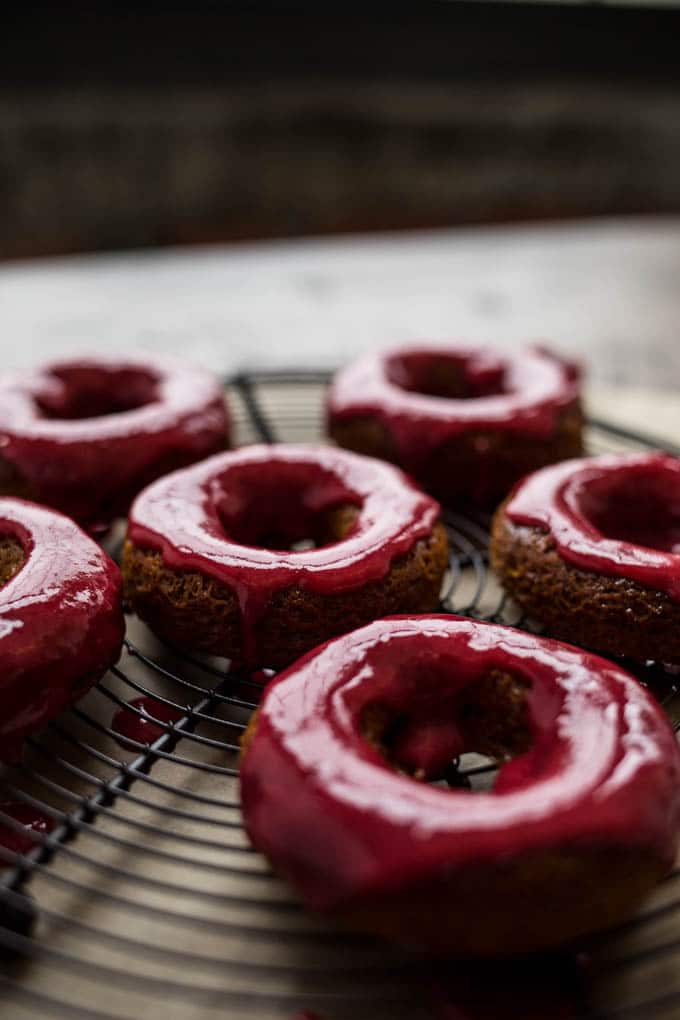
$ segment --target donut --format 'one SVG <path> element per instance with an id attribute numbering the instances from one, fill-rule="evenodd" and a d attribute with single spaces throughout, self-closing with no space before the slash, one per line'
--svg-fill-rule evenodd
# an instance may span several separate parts
<path id="1" fill-rule="evenodd" d="M 124 633 L 121 593 L 122 585 L 119 568 L 72 520 L 55 511 L 15 498 L 0 497 L 0 734 L 0 762 L 17 762 L 24 739 L 84 694 L 119 657 Z"/>
<path id="2" fill-rule="evenodd" d="M 422 486 L 449 506 L 461 501 L 484 507 L 497 505 L 518 478 L 548 463 L 576 456 L 583 451 L 578 369 L 540 348 L 501 354 L 482 348 L 406 347 L 368 355 L 337 373 L 326 397 L 328 433 L 340 446 L 396 463 L 413 475 Z"/>
<path id="3" fill-rule="evenodd" d="M 517 954 L 555 946 L 623 919 L 673 864 L 680 826 L 680 754 L 671 727 L 653 698 L 624 669 L 582 650 L 508 627 L 444 615 L 377 620 L 310 653 L 271 681 L 243 739 L 240 792 L 244 823 L 251 842 L 294 887 L 306 905 L 351 926 L 440 952 L 468 955 Z M 456 755 L 477 750 L 501 762 L 492 791 L 479 793 L 435 785 Z"/>
<path id="4" fill-rule="evenodd" d="M 435 608 L 448 561 L 447 536 L 439 519 L 440 505 L 416 488 L 398 469 L 379 461 L 327 447 L 284 445 L 257 445 L 225 453 L 161 479 L 141 493 L 132 506 L 122 560 L 126 596 L 137 614 L 162 638 L 247 664 L 279 668 L 316 645 L 386 613 L 427 611 Z"/>
<path id="5" fill-rule="evenodd" d="M 522 481 L 494 517 L 491 540 L 491 563 L 505 588 L 520 606 L 555 636 L 615 656 L 680 664 L 680 460 L 658 453 L 576 459 L 544 469 Z"/>
<path id="6" fill-rule="evenodd" d="M 133 496 L 148 483 L 168 471 L 197 461 L 225 447 L 228 435 L 228 420 L 223 390 L 217 380 L 202 371 L 162 359 L 151 362 L 135 358 L 117 360 L 100 357 L 49 364 L 23 374 L 0 376 L 0 495 L 15 495 L 51 506 L 88 525 L 109 523 L 113 516 L 126 511 Z"/>

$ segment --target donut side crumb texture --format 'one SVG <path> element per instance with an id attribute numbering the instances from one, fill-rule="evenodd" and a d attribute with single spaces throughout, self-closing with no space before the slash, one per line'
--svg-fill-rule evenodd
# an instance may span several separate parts
<path id="1" fill-rule="evenodd" d="M 26 561 L 26 554 L 22 545 L 16 539 L 6 536 L 0 536 L 0 586 L 5 585 L 15 576 Z"/>
<path id="2" fill-rule="evenodd" d="M 574 404 L 560 415 L 554 435 L 547 437 L 537 437 L 500 430 L 465 431 L 435 447 L 418 467 L 404 465 L 388 426 L 377 417 L 365 415 L 350 419 L 331 421 L 329 428 L 330 436 L 340 446 L 362 454 L 402 465 L 420 480 L 425 489 L 450 504 L 457 499 L 469 499 L 485 505 L 497 503 L 520 477 L 548 464 L 579 456 L 583 453 L 583 417 L 580 405 Z"/>
<path id="3" fill-rule="evenodd" d="M 670 663 L 680 663 L 680 605 L 663 592 L 645 587 L 630 579 L 609 577 L 577 568 L 563 561 L 551 534 L 533 526 L 517 525 L 506 516 L 504 503 L 495 514 L 491 534 L 491 565 L 507 591 L 525 612 L 543 624 L 548 632 L 556 637 L 615 656 L 625 656 L 638 660 L 654 659 Z"/>
<path id="4" fill-rule="evenodd" d="M 305 652 L 330 638 L 356 628 L 374 619 L 391 614 L 429 612 L 437 605 L 443 576 L 448 564 L 448 542 L 444 526 L 438 522 L 430 536 L 419 541 L 410 553 L 394 561 L 387 576 L 356 589 L 328 595 L 297 587 L 290 587 L 275 593 L 254 630 L 260 665 L 280 668 L 292 662 Z M 209 575 L 196 571 L 175 570 L 166 566 L 160 553 L 138 547 L 127 539 L 124 548 L 122 562 L 125 595 L 138 615 L 158 634 L 171 642 L 239 660 L 242 653 L 241 615 L 237 597 L 229 587 Z"/>

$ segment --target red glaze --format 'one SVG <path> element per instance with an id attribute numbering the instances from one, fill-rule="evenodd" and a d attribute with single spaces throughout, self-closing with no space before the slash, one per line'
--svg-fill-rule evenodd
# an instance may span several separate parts
<path id="1" fill-rule="evenodd" d="M 223 391 L 217 379 L 201 371 L 160 358 L 152 362 L 131 358 L 121 361 L 101 357 L 51 364 L 26 374 L 0 377 L 0 481 L 9 464 L 28 485 L 35 499 L 62 511 L 80 521 L 97 523 L 127 509 L 130 499 L 143 486 L 166 471 L 198 460 L 225 447 L 229 425 Z"/>
<path id="2" fill-rule="evenodd" d="M 129 708 L 122 708 L 115 713 L 111 725 L 112 729 L 121 736 L 143 744 L 151 744 L 168 731 L 162 724 L 175 722 L 181 718 L 183 714 L 181 710 L 151 697 L 140 697 L 129 701 Z"/>
<path id="3" fill-rule="evenodd" d="M 627 673 L 603 659 L 564 644 L 505 627 L 453 617 L 438 615 L 380 620 L 312 651 L 268 686 L 258 713 L 257 729 L 241 764 L 241 798 L 246 828 L 255 847 L 267 854 L 313 909 L 332 910 L 374 894 L 402 891 L 431 877 L 466 866 L 537 851 L 583 845 L 643 846 L 672 866 L 680 823 L 680 753 L 668 721 L 649 694 Z M 533 739 L 530 750 L 501 766 L 492 792 L 471 794 L 420 783 L 391 769 L 361 733 L 361 720 L 368 706 L 383 706 L 421 721 L 450 719 L 449 756 L 465 751 L 455 719 L 456 694 L 497 668 L 528 680 L 527 706 Z"/>
<path id="4" fill-rule="evenodd" d="M 628 578 L 644 586 L 664 592 L 676 601 L 680 601 L 680 460 L 658 453 L 577 459 L 546 468 L 529 476 L 517 486 L 505 510 L 508 518 L 516 524 L 534 526 L 550 532 L 563 559 L 576 567 L 608 576 Z"/>
<path id="5" fill-rule="evenodd" d="M 0 762 L 18 759 L 23 739 L 82 695 L 119 656 L 124 631 L 119 570 L 106 554 L 69 519 L 60 514 L 22 500 L 5 498 L 0 499 L 0 535 L 14 537 L 23 547 L 27 558 L 23 566 L 0 590 Z"/>
<path id="6" fill-rule="evenodd" d="M 396 444 L 401 463 L 413 471 L 437 448 L 450 439 L 465 432 L 502 431 L 537 437 L 549 437 L 555 432 L 561 415 L 579 396 L 578 369 L 540 348 L 501 354 L 482 348 L 422 346 L 369 354 L 341 371 L 335 376 L 328 395 L 328 416 L 332 423 L 364 416 L 380 418 Z M 468 393 L 467 397 L 455 398 L 418 391 L 419 380 L 423 380 L 433 362 L 449 360 L 463 371 Z"/>
<path id="7" fill-rule="evenodd" d="M 6 801 L 0 803 L 0 846 L 16 854 L 22 854 L 30 850 L 37 845 L 27 832 L 23 833 L 12 829 L 1 817 L 5 815 L 13 819 L 26 829 L 40 835 L 47 835 L 55 826 L 55 820 L 43 814 L 27 803 Z"/>
<path id="8" fill-rule="evenodd" d="M 142 492 L 131 507 L 128 535 L 135 545 L 160 551 L 168 568 L 198 571 L 216 578 L 236 593 L 241 608 L 245 647 L 254 655 L 253 630 L 275 592 L 294 586 L 329 594 L 355 589 L 387 576 L 393 561 L 411 550 L 418 540 L 430 535 L 441 511 L 438 503 L 418 490 L 398 469 L 376 460 L 324 446 L 252 446 L 216 456 L 198 465 L 166 476 Z M 348 502 L 361 508 L 356 521 L 346 539 L 303 551 L 261 546 L 262 538 L 276 532 L 281 544 L 292 543 L 312 534 L 322 514 Z"/>

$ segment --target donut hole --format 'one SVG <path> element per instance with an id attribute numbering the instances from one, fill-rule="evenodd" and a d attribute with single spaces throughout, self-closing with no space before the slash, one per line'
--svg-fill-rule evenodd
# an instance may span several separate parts
<path id="1" fill-rule="evenodd" d="M 42 415 L 48 418 L 66 420 L 94 418 L 134 410 L 147 405 L 158 399 L 158 379 L 152 372 L 135 367 L 78 364 L 53 367 L 49 372 L 50 384 L 35 398 Z"/>
<path id="2" fill-rule="evenodd" d="M 427 678 L 424 691 L 418 691 L 407 706 L 390 704 L 385 698 L 366 706 L 361 717 L 360 728 L 363 736 L 385 759 L 391 767 L 416 779 L 435 782 L 445 779 L 452 785 L 466 785 L 456 782 L 456 765 L 463 756 L 474 755 L 498 764 L 508 761 L 532 749 L 532 733 L 527 704 L 530 684 L 523 678 L 497 669 L 451 693 L 442 677 Z"/>
<path id="3" fill-rule="evenodd" d="M 578 498 L 579 508 L 584 517 L 603 537 L 665 552 L 680 553 L 680 486 L 676 475 L 658 471 L 620 472 L 602 475 L 583 485 Z"/>
<path id="4" fill-rule="evenodd" d="M 386 365 L 387 378 L 394 385 L 406 391 L 439 398 L 461 400 L 476 399 L 507 394 L 512 391 L 509 384 L 506 364 L 496 356 L 482 353 L 414 352 L 395 355 L 388 358 Z"/>
<path id="5" fill-rule="evenodd" d="M 279 551 L 287 550 L 300 551 L 327 546 L 347 538 L 356 526 L 362 501 L 333 474 L 309 463 L 289 463 L 277 465 L 274 461 L 264 471 L 259 464 L 247 464 L 232 469 L 218 483 L 214 500 L 219 520 L 227 538 L 242 545 Z"/>
<path id="6" fill-rule="evenodd" d="M 4 535 L 0 535 L 0 588 L 8 583 L 19 571 L 26 561 L 26 553 L 20 542 L 15 537 Z"/>

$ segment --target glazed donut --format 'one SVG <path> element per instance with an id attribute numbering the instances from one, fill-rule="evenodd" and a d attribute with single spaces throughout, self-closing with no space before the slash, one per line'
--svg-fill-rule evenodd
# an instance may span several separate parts
<path id="1" fill-rule="evenodd" d="M 0 697 L 0 762 L 17 761 L 24 738 L 83 695 L 119 656 L 124 633 L 120 573 L 116 565 L 72 520 L 51 510 L 17 499 L 0 497 Z"/>
<path id="2" fill-rule="evenodd" d="M 523 481 L 496 514 L 492 529 L 491 562 L 504 586 L 521 607 L 556 636 L 613 655 L 680 664 L 680 460 L 656 453 L 579 459 L 544 469 Z"/>
<path id="3" fill-rule="evenodd" d="M 538 348 L 500 355 L 483 348 L 421 346 L 371 354 L 340 371 L 331 383 L 327 404 L 328 431 L 338 445 L 399 464 L 448 506 L 462 501 L 484 506 L 496 505 L 519 477 L 543 465 L 582 453 L 582 419 L 577 368 Z"/>
<path id="4" fill-rule="evenodd" d="M 131 498 L 146 484 L 170 470 L 195 462 L 225 447 L 228 436 L 228 420 L 223 391 L 218 381 L 204 372 L 166 360 L 147 361 L 134 358 L 119 360 L 100 357 L 49 364 L 29 373 L 0 376 L 0 495 L 16 495 L 49 505 L 88 525 L 109 523 L 112 517 L 127 510 Z"/>
<path id="5" fill-rule="evenodd" d="M 572 647 L 506 627 L 447 615 L 380 620 L 316 649 L 271 682 L 244 738 L 240 776 L 243 817 L 251 842 L 294 887 L 307 905 L 357 927 L 443 952 L 459 954 L 512 954 L 550 947 L 623 919 L 673 863 L 680 824 L 680 755 L 671 727 L 652 697 L 626 672 L 605 660 Z M 474 750 L 502 761 L 492 792 L 479 793 L 443 788 L 415 779 L 439 779 L 455 755 Z"/>
<path id="6" fill-rule="evenodd" d="M 122 564 L 126 595 L 138 615 L 163 638 L 252 665 L 280 668 L 321 642 L 387 613 L 426 611 L 435 607 L 448 561 L 447 537 L 439 519 L 440 506 L 391 465 L 330 448 L 280 445 L 247 447 L 210 458 L 201 464 L 161 479 L 142 493 L 132 506 Z M 313 548 L 298 548 L 304 539 Z"/>

